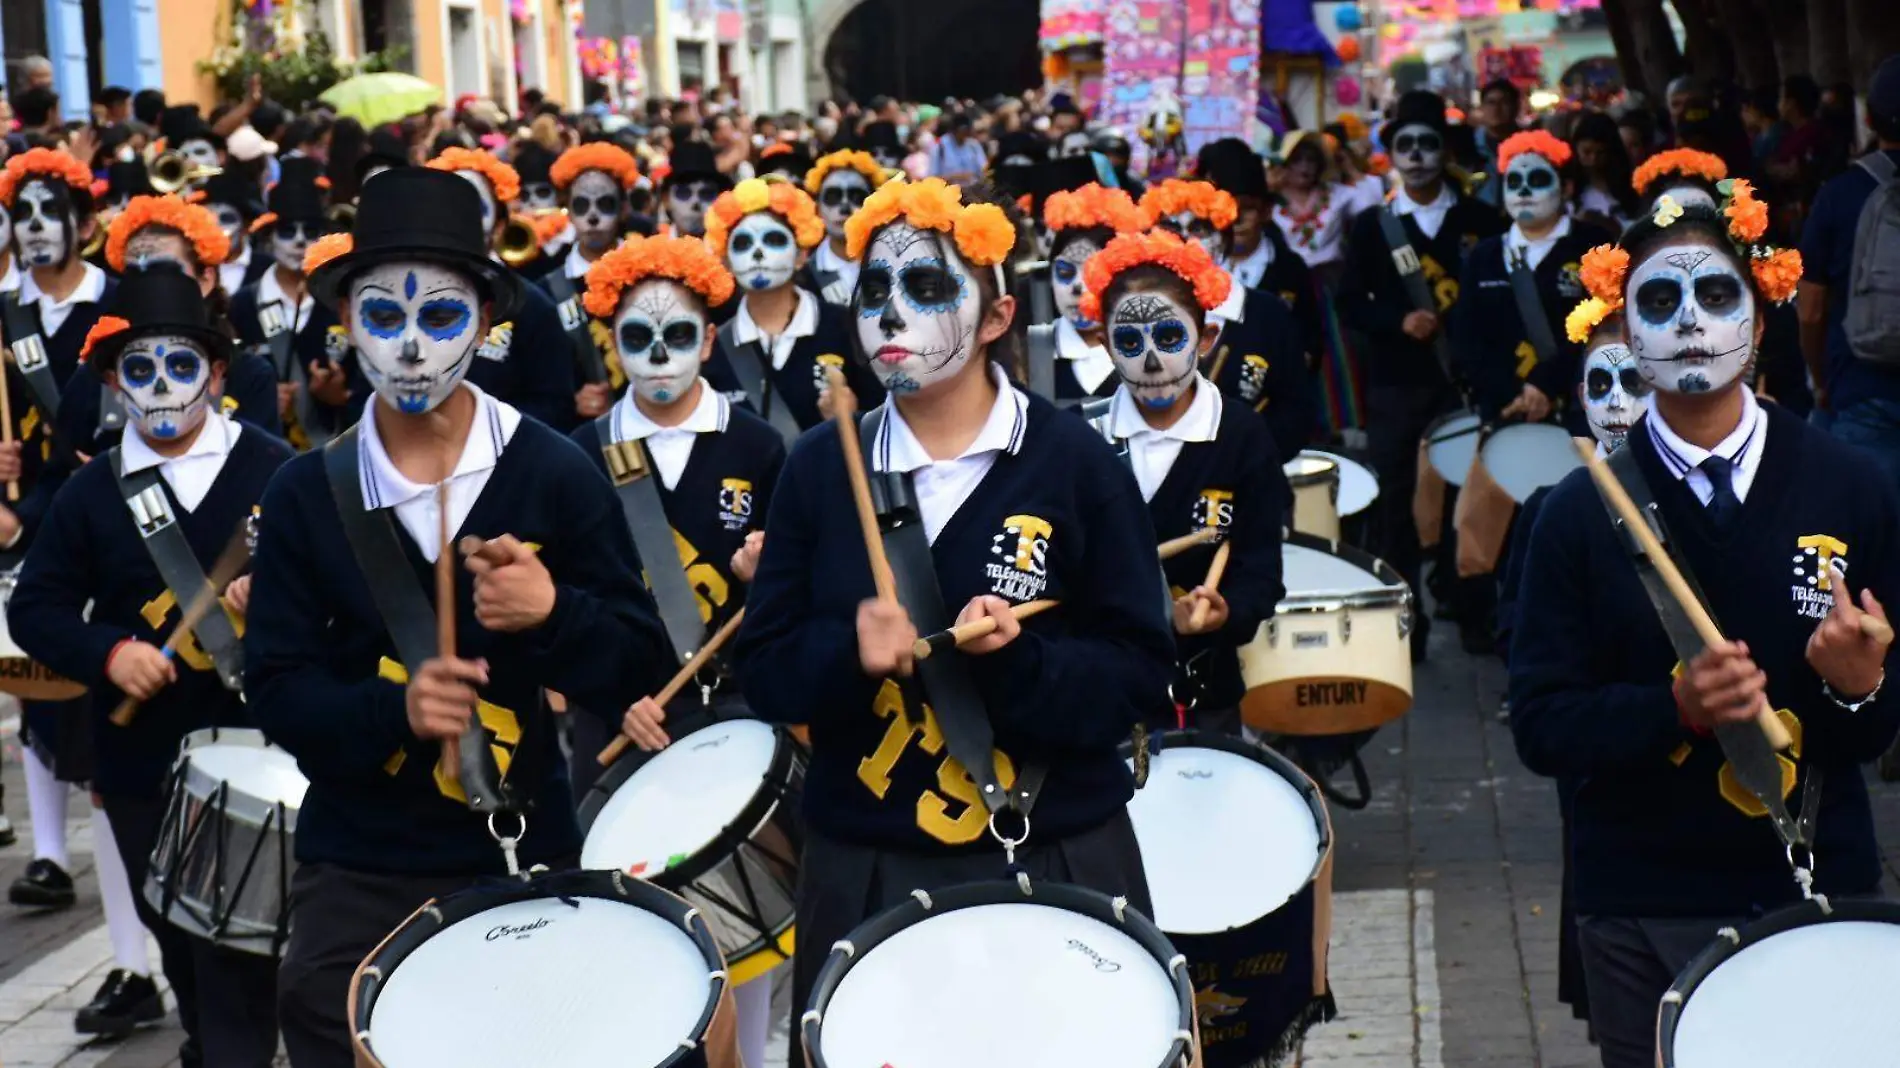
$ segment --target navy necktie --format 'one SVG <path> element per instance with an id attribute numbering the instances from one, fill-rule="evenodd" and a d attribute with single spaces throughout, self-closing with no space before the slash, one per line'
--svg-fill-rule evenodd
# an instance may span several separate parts
<path id="1" fill-rule="evenodd" d="M 1727 531 L 1741 510 L 1741 503 L 1734 491 L 1732 482 L 1733 464 L 1722 456 L 1711 455 L 1698 466 L 1707 477 L 1712 489 L 1712 495 L 1706 506 L 1710 520 L 1719 531 Z"/>

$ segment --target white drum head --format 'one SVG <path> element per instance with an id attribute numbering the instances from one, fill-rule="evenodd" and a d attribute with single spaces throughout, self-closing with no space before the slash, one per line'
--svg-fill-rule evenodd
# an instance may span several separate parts
<path id="1" fill-rule="evenodd" d="M 606 802 L 590 827 L 579 858 L 582 869 L 623 870 L 646 878 L 705 848 L 741 815 L 761 789 L 777 748 L 777 734 L 769 724 L 742 719 L 715 724 L 674 741 L 636 771 Z"/>
<path id="2" fill-rule="evenodd" d="M 1162 1063 L 1180 1025 L 1180 1003 L 1164 966 L 1121 930 L 1078 913 L 1037 904 L 1010 903 L 968 907 L 943 913 L 902 930 L 861 955 L 843 977 L 824 1011 L 820 1039 L 827 1068 L 969 1068 L 973 1065 L 1063 1065 L 1144 1068 Z M 986 991 L 982 1003 L 945 1003 L 946 991 Z"/>
<path id="3" fill-rule="evenodd" d="M 1368 507 L 1379 495 L 1378 479 L 1372 470 L 1357 462 L 1345 457 L 1321 450 L 1303 450 L 1299 455 L 1316 457 L 1333 462 L 1340 472 L 1340 483 L 1337 504 L 1340 516 L 1355 515 Z"/>
<path id="4" fill-rule="evenodd" d="M 1288 599 L 1323 593 L 1358 592 L 1385 588 L 1387 584 L 1373 573 L 1338 556 L 1319 550 L 1288 543 L 1283 545 L 1283 581 Z"/>
<path id="5" fill-rule="evenodd" d="M 1242 755 L 1218 749 L 1181 746 L 1164 749 L 1152 757 L 1148 782 L 1129 803 L 1155 910 L 1154 921 L 1165 933 L 1191 935 L 1215 933 L 1243 926 L 1280 908 L 1307 884 L 1320 857 L 1320 829 L 1303 795 L 1274 769 Z"/>
<path id="6" fill-rule="evenodd" d="M 665 918 L 627 903 L 579 896 L 577 908 L 550 897 L 504 904 L 458 921 L 421 943 L 391 971 L 370 1014 L 370 1046 L 388 1068 L 519 1068 L 524 1065 L 656 1065 L 679 1050 L 681 1041 L 693 1035 L 712 994 L 707 965 L 693 939 Z"/>
<path id="7" fill-rule="evenodd" d="M 1329 469 L 1337 472 L 1338 467 L 1329 457 L 1303 452 L 1283 464 L 1283 468 L 1288 478 L 1296 481 L 1305 478 L 1323 477 Z"/>
<path id="8" fill-rule="evenodd" d="M 1793 1065 L 1824 1065 L 1828 1068 L 1890 1068 L 1900 1057 L 1900 1016 L 1892 1011 L 1893 992 L 1900 987 L 1900 925 L 1857 921 L 1841 921 L 1794 928 L 1749 945 L 1714 969 L 1689 995 L 1677 1023 L 1673 1043 L 1676 1068 L 1782 1068 Z"/>
<path id="9" fill-rule="evenodd" d="M 200 772 L 244 795 L 269 803 L 282 803 L 291 808 L 299 808 L 309 783 L 298 769 L 295 759 L 283 749 L 213 742 L 191 747 L 185 755 L 189 763 Z"/>
<path id="10" fill-rule="evenodd" d="M 1516 501 L 1523 504 L 1538 488 L 1553 485 L 1582 463 L 1569 433 L 1560 427 L 1546 424 L 1521 424 L 1500 428 L 1489 437 L 1483 447 L 1483 464 L 1490 477 Z"/>
<path id="11" fill-rule="evenodd" d="M 1479 445 L 1481 420 L 1477 414 L 1463 414 L 1448 419 L 1432 427 L 1428 434 L 1427 456 L 1432 466 L 1448 484 L 1462 486 L 1477 455 Z"/>

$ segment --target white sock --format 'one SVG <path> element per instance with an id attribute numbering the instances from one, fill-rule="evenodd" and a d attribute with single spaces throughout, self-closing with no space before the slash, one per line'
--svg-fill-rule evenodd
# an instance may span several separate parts
<path id="1" fill-rule="evenodd" d="M 53 770 L 42 762 L 33 746 L 23 746 L 23 762 L 27 786 L 28 812 L 32 825 L 35 859 L 49 859 L 64 869 L 69 868 L 65 823 L 71 786 L 57 779 Z"/>
<path id="2" fill-rule="evenodd" d="M 90 815 L 97 875 L 116 966 L 141 976 L 149 976 L 151 972 L 146 929 L 137 913 L 133 892 L 106 813 L 102 808 L 94 807 Z"/>
<path id="3" fill-rule="evenodd" d="M 761 1068 L 765 1065 L 766 1049 L 772 1022 L 772 1008 L 773 972 L 767 972 L 733 989 L 737 1020 L 737 1042 L 743 1065 L 747 1068 Z"/>

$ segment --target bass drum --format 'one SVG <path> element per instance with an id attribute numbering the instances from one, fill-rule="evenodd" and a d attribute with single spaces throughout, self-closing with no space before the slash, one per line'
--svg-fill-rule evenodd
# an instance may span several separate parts
<path id="1" fill-rule="evenodd" d="M 79 697 L 87 692 L 85 686 L 60 676 L 29 658 L 11 637 L 6 618 L 6 611 L 17 583 L 19 567 L 0 572 L 0 692 L 28 700 L 45 701 L 64 701 Z M 90 740 L 90 734 L 82 725 L 77 736 L 84 740 Z M 86 764 L 90 767 L 90 753 Z"/>
<path id="2" fill-rule="evenodd" d="M 1520 506 L 1538 489 L 1554 485 L 1582 463 L 1570 434 L 1562 426 L 1522 423 L 1497 427 L 1486 437 L 1480 451 L 1481 462 L 1488 476 Z"/>
<path id="3" fill-rule="evenodd" d="M 1429 425 L 1424 438 L 1427 460 L 1442 480 L 1455 488 L 1463 485 L 1477 457 L 1483 428 L 1480 416 L 1475 413 L 1461 411 L 1441 416 Z"/>

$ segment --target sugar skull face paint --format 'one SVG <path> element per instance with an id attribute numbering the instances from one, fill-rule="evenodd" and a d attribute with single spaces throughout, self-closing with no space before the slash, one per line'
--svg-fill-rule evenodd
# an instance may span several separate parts
<path id="1" fill-rule="evenodd" d="M 1539 225 L 1549 223 L 1560 215 L 1563 209 L 1563 185 L 1557 170 L 1541 155 L 1525 152 L 1513 157 L 1503 176 L 1505 210 L 1510 218 L 1520 224 Z"/>
<path id="2" fill-rule="evenodd" d="M 1755 318 L 1754 296 L 1730 257 L 1693 239 L 1659 248 L 1631 270 L 1626 292 L 1629 340 L 1643 378 L 1657 389 L 1672 393 L 1700 393 L 1720 390 L 1739 378 L 1753 355 Z"/>
<path id="3" fill-rule="evenodd" d="M 498 209 L 494 193 L 487 180 L 481 173 L 471 170 L 460 170 L 453 172 L 475 187 L 479 194 L 482 206 L 482 225 L 484 234 L 493 234 L 497 223 Z"/>
<path id="4" fill-rule="evenodd" d="M 519 206 L 525 211 L 544 211 L 558 207 L 558 196 L 555 186 L 548 181 L 530 182 L 523 181 Z"/>
<path id="5" fill-rule="evenodd" d="M 825 223 L 827 235 L 835 239 L 843 239 L 845 222 L 863 203 L 870 193 L 870 184 L 861 172 L 849 168 L 840 168 L 827 174 L 821 185 L 818 198 L 820 216 Z"/>
<path id="6" fill-rule="evenodd" d="M 228 256 L 235 257 L 242 251 L 246 224 L 242 213 L 235 207 L 225 204 L 212 204 L 208 206 L 213 213 L 229 244 Z"/>
<path id="7" fill-rule="evenodd" d="M 707 180 L 687 180 L 668 185 L 666 201 L 667 215 L 680 234 L 688 236 L 703 236 L 705 232 L 704 215 L 720 193 L 717 183 Z"/>
<path id="8" fill-rule="evenodd" d="M 799 250 L 791 230 L 779 217 L 769 211 L 757 211 L 743 218 L 727 237 L 727 264 L 734 277 L 746 291 L 758 291 L 775 289 L 789 283 L 798 266 Z"/>
<path id="9" fill-rule="evenodd" d="M 189 273 L 194 267 L 187 243 L 182 235 L 171 229 L 148 225 L 128 237 L 125 248 L 125 261 L 128 266 L 149 266 L 156 263 L 173 263 Z"/>
<path id="10" fill-rule="evenodd" d="M 619 222 L 623 199 L 619 183 L 605 171 L 589 170 L 577 175 L 568 191 L 569 217 L 581 246 L 591 253 L 603 253 L 612 246 L 619 234 Z"/>
<path id="11" fill-rule="evenodd" d="M 1076 238 L 1068 242 L 1051 262 L 1051 279 L 1054 291 L 1054 302 L 1058 313 L 1079 330 L 1092 328 L 1096 324 L 1081 315 L 1080 302 L 1085 289 L 1082 273 L 1083 267 L 1088 258 L 1101 250 L 1101 246 L 1089 238 Z"/>
<path id="12" fill-rule="evenodd" d="M 916 393 L 955 376 L 974 353 L 981 315 L 978 283 L 949 239 L 933 231 L 920 231 L 901 219 L 881 229 L 867 248 L 854 304 L 859 341 L 881 383 L 893 394 Z"/>
<path id="13" fill-rule="evenodd" d="M 194 138 L 183 142 L 178 149 L 180 156 L 195 167 L 215 168 L 220 166 L 218 151 L 210 141 L 200 138 Z"/>
<path id="14" fill-rule="evenodd" d="M 71 252 L 73 223 L 70 199 L 64 188 L 45 181 L 34 179 L 23 183 L 15 197 L 13 234 L 23 267 L 49 267 L 63 264 Z"/>
<path id="15" fill-rule="evenodd" d="M 325 232 L 323 225 L 312 221 L 279 221 L 272 226 L 271 248 L 273 257 L 279 268 L 293 275 L 302 273 L 305 251 Z"/>
<path id="16" fill-rule="evenodd" d="M 639 399 L 664 405 L 685 396 L 699 376 L 709 336 L 705 315 L 698 301 L 682 286 L 672 281 L 652 279 L 639 284 L 623 297 L 612 328 L 623 366 Z"/>
<path id="17" fill-rule="evenodd" d="M 1622 445 L 1630 428 L 1648 407 L 1651 389 L 1639 371 L 1636 358 L 1628 346 L 1616 339 L 1597 344 L 1587 353 L 1581 392 L 1585 414 L 1594 437 L 1607 450 L 1614 450 Z"/>
<path id="18" fill-rule="evenodd" d="M 1082 131 L 1075 131 L 1063 136 L 1059 144 L 1057 154 L 1059 158 L 1073 158 L 1087 156 L 1090 150 L 1090 135 Z"/>
<path id="19" fill-rule="evenodd" d="M 137 338 L 127 344 L 120 357 L 117 368 L 119 389 L 132 422 L 146 438 L 161 441 L 176 439 L 197 429 L 205 421 L 211 405 L 213 378 L 210 361 L 196 342 L 182 337 L 157 335 Z"/>
<path id="20" fill-rule="evenodd" d="M 1160 409 L 1172 405 L 1187 388 L 1197 369 L 1201 332 L 1195 324 L 1198 318 L 1165 292 L 1140 292 L 1124 295 L 1109 311 L 1108 332 L 1109 349 L 1117 370 L 1134 400 L 1145 407 Z"/>
<path id="21" fill-rule="evenodd" d="M 1211 221 L 1189 212 L 1184 212 L 1162 217 L 1158 222 L 1159 227 L 1185 239 L 1199 243 L 1217 264 L 1226 256 L 1222 233 Z"/>
<path id="22" fill-rule="evenodd" d="M 1391 148 L 1391 158 L 1405 186 L 1414 189 L 1431 185 L 1442 176 L 1444 168 L 1444 139 L 1437 130 L 1426 124 L 1415 123 L 1399 127 L 1394 133 Z"/>
<path id="23" fill-rule="evenodd" d="M 348 284 L 349 330 L 366 374 L 377 394 L 392 408 L 412 415 L 432 410 L 452 394 L 468 370 L 470 359 L 484 337 L 480 293 L 470 277 L 448 268 L 422 261 L 395 261 L 375 266 L 352 278 Z"/>

